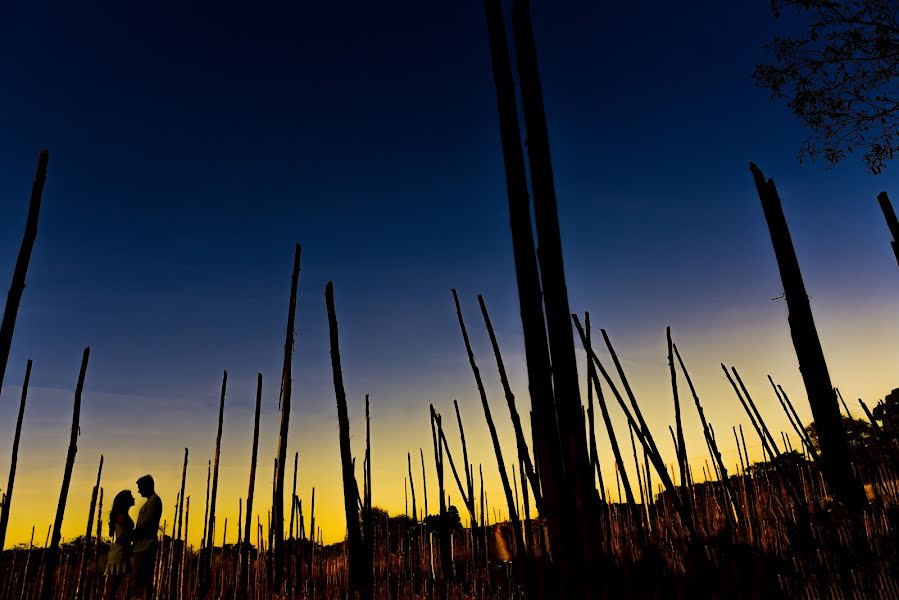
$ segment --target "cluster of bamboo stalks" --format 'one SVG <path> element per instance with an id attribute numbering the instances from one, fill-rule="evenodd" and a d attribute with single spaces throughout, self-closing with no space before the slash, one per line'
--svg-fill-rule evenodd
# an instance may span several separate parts
<path id="1" fill-rule="evenodd" d="M 338 423 L 346 539 L 326 547 L 315 519 L 315 489 L 307 517 L 297 491 L 298 454 L 294 453 L 292 489 L 286 492 L 296 304 L 302 247 L 295 245 L 279 398 L 280 425 L 274 462 L 271 505 L 262 512 L 255 496 L 263 377 L 258 374 L 249 484 L 230 543 L 228 521 L 217 522 L 219 470 L 228 375 L 223 373 L 213 458 L 207 463 L 207 485 L 200 548 L 187 546 L 191 500 L 185 493 L 189 451 L 185 448 L 180 489 L 172 513 L 163 523 L 154 579 L 157 598 L 189 598 L 590 598 L 629 594 L 790 594 L 820 597 L 843 595 L 899 595 L 896 579 L 897 458 L 891 450 L 879 464 L 853 464 L 838 403 L 843 398 L 832 385 L 775 183 L 750 166 L 771 236 L 790 314 L 789 324 L 814 420 L 814 441 L 783 387 L 768 379 L 793 431 L 774 436 L 736 368 L 720 365 L 763 448 L 765 462 L 751 465 L 742 427 L 732 429 L 741 465 L 729 473 L 717 437 L 669 328 L 666 350 L 676 422 L 669 428 L 677 465 L 666 464 L 607 331 L 599 330 L 612 363 L 603 363 L 594 348 L 590 314 L 574 315 L 569 307 L 547 129 L 528 1 L 515 0 L 511 17 L 518 81 L 517 92 L 501 2 L 485 1 L 505 169 L 518 295 L 525 349 L 531 431 L 525 432 L 484 298 L 476 296 L 515 435 L 514 454 L 504 454 L 456 289 L 452 295 L 462 339 L 493 446 L 504 498 L 491 509 L 483 481 L 483 463 L 470 456 L 458 404 L 453 405 L 459 440 L 455 455 L 441 411 L 429 406 L 432 450 L 407 453 L 406 514 L 391 516 L 374 505 L 369 397 L 365 397 L 365 447 L 358 485 L 341 360 L 334 286 L 328 282 L 324 292 Z M 61 531 L 77 447 L 81 404 L 90 351 L 85 347 L 75 391 L 70 440 L 56 515 L 43 547 L 18 546 L 0 555 L 0 600 L 126 598 L 129 590 L 102 577 L 108 540 L 103 537 L 102 455 L 92 491 L 84 536 L 63 545 Z M 15 320 L 35 239 L 48 158 L 46 150 L 39 157 L 24 236 L 0 330 L 0 386 L 5 374 Z M 698 478 L 689 462 L 684 429 L 683 382 L 702 425 L 702 444 L 709 455 Z M 14 439 L 10 472 L 0 514 L 1 552 L 12 506 L 18 448 L 32 364 L 27 362 Z M 597 447 L 605 436 L 614 456 L 615 483 L 604 481 Z M 899 261 L 899 223 L 885 193 L 879 196 Z M 439 498 L 428 503 L 426 462 L 433 464 Z M 897 447 L 862 401 L 862 407 L 887 448 Z M 613 428 L 610 412 L 620 410 L 629 425 L 625 438 Z M 413 469 L 420 461 L 423 504 L 418 504 Z M 577 368 L 577 353 L 586 355 L 587 369 L 583 382 Z M 520 99 L 527 143 L 524 147 L 518 108 Z"/>

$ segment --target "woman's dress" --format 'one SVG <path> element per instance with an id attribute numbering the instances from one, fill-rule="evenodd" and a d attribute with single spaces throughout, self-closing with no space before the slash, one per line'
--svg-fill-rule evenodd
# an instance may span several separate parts
<path id="1" fill-rule="evenodd" d="M 111 546 L 107 556 L 107 562 L 105 572 L 105 576 L 119 576 L 129 573 L 129 548 L 130 544 L 126 541 L 126 536 L 133 528 L 133 523 L 130 518 L 124 519 L 120 517 L 116 522 L 115 531 L 115 540 Z"/>

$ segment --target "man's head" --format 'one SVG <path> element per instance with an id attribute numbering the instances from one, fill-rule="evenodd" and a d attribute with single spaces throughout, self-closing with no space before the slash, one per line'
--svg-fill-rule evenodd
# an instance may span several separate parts
<path id="1" fill-rule="evenodd" d="M 141 496 L 148 498 L 155 493 L 155 486 L 154 481 L 151 475 L 145 475 L 137 480 L 138 491 Z"/>

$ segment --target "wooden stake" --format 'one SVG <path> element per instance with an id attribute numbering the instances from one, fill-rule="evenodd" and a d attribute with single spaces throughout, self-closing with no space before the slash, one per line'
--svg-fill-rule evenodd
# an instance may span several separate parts
<path id="1" fill-rule="evenodd" d="M 212 481 L 208 515 L 207 536 L 205 548 L 205 566 L 202 570 L 202 579 L 200 585 L 201 596 L 207 591 L 212 582 L 212 559 L 214 548 L 215 517 L 218 483 L 219 464 L 223 423 L 224 406 L 227 382 L 227 371 L 224 370 L 221 390 L 217 432 L 212 472 Z"/>
<path id="2" fill-rule="evenodd" d="M 35 175 L 33 182 L 27 217 L 22 241 L 17 258 L 0 328 L 0 389 L 3 384 L 18 310 L 25 287 L 26 281 L 26 276 L 37 234 L 43 188 L 46 180 L 49 155 L 47 150 L 42 150 L 39 155 Z"/>
<path id="3" fill-rule="evenodd" d="M 249 597 L 249 561 L 252 520 L 258 448 L 260 414 L 262 394 L 262 373 L 257 373 L 257 380 L 254 424 L 248 492 L 246 506 L 247 517 L 245 521 L 244 538 L 244 545 L 241 549 L 240 583 L 238 587 L 238 596 L 243 599 Z"/>
<path id="4" fill-rule="evenodd" d="M 29 358 L 26 365 L 25 377 L 23 384 L 13 443 L 8 480 L 4 501 L 0 507 L 0 554 L 3 550 L 8 523 L 13 494 L 17 464 L 18 450 L 20 440 L 27 394 L 29 385 L 32 366 L 32 362 Z"/>
<path id="5" fill-rule="evenodd" d="M 350 594 L 359 593 L 365 598 L 369 598 L 372 592 L 371 581 L 371 557 L 362 556 L 364 551 L 357 501 L 359 493 L 353 470 L 353 461 L 350 443 L 349 422 L 340 356 L 338 330 L 332 282 L 328 282 L 325 290 L 326 304 L 329 326 L 331 360 L 338 416 L 339 435 L 344 495 L 344 504 L 347 526 L 347 547 Z"/>
<path id="6" fill-rule="evenodd" d="M 899 264 L 899 221 L 888 196 L 886 192 L 881 192 L 877 198 L 882 210 L 890 232 L 893 238 L 891 245 L 898 262 Z"/>
<path id="7" fill-rule="evenodd" d="M 818 336 L 806 290 L 780 199 L 773 180 L 766 180 L 761 170 L 751 162 L 750 166 L 768 226 L 782 281 L 789 313 L 788 319 L 794 346 L 820 441 L 822 470 L 834 496 L 857 515 L 867 507 L 866 496 L 852 469 L 848 443 L 821 344 Z"/>
<path id="8" fill-rule="evenodd" d="M 273 512 L 272 516 L 274 531 L 274 591 L 281 594 L 285 554 L 284 549 L 284 482 L 287 452 L 292 390 L 291 364 L 294 345 L 296 301 L 300 268 L 301 248 L 300 244 L 296 244 L 291 281 L 291 287 L 285 339 L 279 406 L 281 411 L 277 455 L 278 461 L 273 486 Z"/>
<path id="9" fill-rule="evenodd" d="M 61 490 L 53 526 L 53 532 L 49 547 L 44 551 L 46 555 L 44 577 L 41 592 L 41 600 L 51 600 L 55 592 L 55 581 L 61 531 L 74 462 L 77 449 L 77 441 L 80 431 L 80 413 L 83 389 L 90 352 L 90 347 L 84 348 L 75 394 L 71 431 Z"/>
<path id="10" fill-rule="evenodd" d="M 76 598 L 83 598 L 86 594 L 86 589 L 90 589 L 86 577 L 87 565 L 92 538 L 93 522 L 100 486 L 103 464 L 103 454 L 100 457 L 96 482 L 91 495 L 89 512 L 86 531 L 83 541 L 82 553 L 76 590 Z"/>

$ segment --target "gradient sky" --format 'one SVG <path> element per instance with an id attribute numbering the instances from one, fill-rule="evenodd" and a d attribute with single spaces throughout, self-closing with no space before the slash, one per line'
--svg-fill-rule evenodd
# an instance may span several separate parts
<path id="1" fill-rule="evenodd" d="M 437 503 L 427 408 L 432 401 L 447 418 L 449 437 L 458 449 L 451 400 L 458 397 L 474 462 L 483 464 L 491 507 L 500 507 L 499 476 L 453 310 L 450 288 L 458 288 L 508 457 L 515 448 L 475 295 L 486 295 L 522 412 L 528 403 L 497 118 L 481 2 L 277 3 L 51 3 L 21 0 L 0 10 L 0 286 L 9 282 L 21 236 L 37 152 L 49 147 L 51 157 L 39 232 L 0 402 L 0 481 L 5 482 L 25 361 L 34 359 L 8 543 L 27 542 L 33 524 L 42 544 L 58 498 L 81 349 L 91 346 L 79 447 L 62 536 L 82 534 L 97 463 L 103 453 L 106 502 L 144 473 L 153 473 L 170 522 L 185 448 L 190 448 L 191 541 L 200 537 L 207 460 L 212 457 L 222 369 L 229 370 L 217 522 L 228 518 L 232 542 L 239 498 L 246 497 L 256 372 L 266 377 L 256 496 L 265 523 L 277 440 L 277 399 L 293 244 L 303 243 L 289 453 L 300 452 L 299 493 L 307 507 L 312 486 L 327 542 L 344 536 L 338 444 L 323 289 L 334 281 L 355 454 L 362 456 L 362 398 L 371 394 L 375 504 L 402 513 L 406 452 L 425 448 L 431 504 Z M 874 178 L 854 156 L 836 170 L 796 162 L 804 130 L 749 77 L 773 33 L 791 25 L 773 20 L 766 1 L 653 5 L 535 0 L 534 17 L 552 146 L 571 305 L 609 331 L 663 450 L 673 412 L 666 361 L 665 326 L 670 325 L 731 464 L 738 462 L 729 427 L 747 423 L 718 364 L 736 364 L 773 430 L 789 430 L 765 378 L 769 372 L 787 389 L 804 419 L 811 420 L 789 335 L 781 283 L 747 162 L 754 161 L 779 185 L 832 375 L 857 416 L 859 396 L 873 403 L 899 384 L 899 275 L 875 195 L 885 188 L 899 198 L 898 164 Z M 687 404 L 688 453 L 698 472 L 705 456 L 698 417 Z M 614 487 L 611 452 L 600 430 L 600 453 L 607 485 Z M 761 454 L 748 429 L 750 453 Z M 621 439 L 628 430 L 615 412 Z M 421 504 L 420 466 L 414 474 Z"/>

